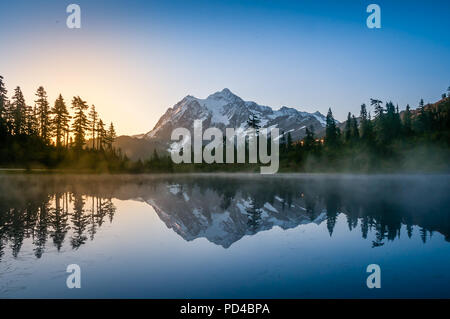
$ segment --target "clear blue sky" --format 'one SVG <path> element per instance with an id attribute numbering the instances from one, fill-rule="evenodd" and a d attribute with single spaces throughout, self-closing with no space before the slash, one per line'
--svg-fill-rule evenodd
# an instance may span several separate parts
<path id="1" fill-rule="evenodd" d="M 344 120 L 348 111 L 359 113 L 360 104 L 372 98 L 391 100 L 402 108 L 408 103 L 416 107 L 421 97 L 427 102 L 436 101 L 450 84 L 450 1 L 282 1 L 224 1 L 76 1 L 6 1 L 0 0 L 0 74 L 4 76 L 10 94 L 17 84 L 23 88 L 28 104 L 33 104 L 36 87 L 43 84 L 52 100 L 61 92 L 67 101 L 74 95 L 79 95 L 98 108 L 104 119 L 115 123 L 120 134 L 135 134 L 149 131 L 166 109 L 188 94 L 203 97 L 227 87 L 242 98 L 278 108 L 284 105 L 307 111 L 325 112 L 331 107 L 337 119 Z M 80 4 L 82 12 L 82 29 L 75 30 L 67 29 L 65 7 L 70 3 Z M 366 8 L 371 2 L 381 6 L 381 29 L 368 29 L 366 25 Z"/>

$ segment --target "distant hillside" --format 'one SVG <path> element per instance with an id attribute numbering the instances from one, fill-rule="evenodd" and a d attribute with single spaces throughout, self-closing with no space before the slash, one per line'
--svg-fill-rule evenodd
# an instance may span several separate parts
<path id="1" fill-rule="evenodd" d="M 156 149 L 159 154 L 165 152 L 163 146 L 157 142 L 145 139 L 127 136 L 123 135 L 116 138 L 113 144 L 114 147 L 122 150 L 123 153 L 127 155 L 130 159 L 135 160 L 142 159 L 142 160 L 150 158 L 154 151 Z"/>

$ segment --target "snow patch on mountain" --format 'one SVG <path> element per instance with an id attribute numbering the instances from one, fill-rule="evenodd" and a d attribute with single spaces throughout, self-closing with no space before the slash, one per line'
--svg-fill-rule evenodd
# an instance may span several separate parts
<path id="1" fill-rule="evenodd" d="M 171 142 L 171 133 L 175 128 L 182 127 L 192 131 L 194 120 L 202 120 L 203 129 L 210 127 L 217 127 L 224 133 L 226 127 L 234 128 L 238 134 L 244 134 L 247 128 L 247 120 L 251 114 L 256 115 L 259 119 L 262 128 L 278 128 L 286 134 L 290 132 L 293 139 L 296 140 L 303 138 L 306 134 L 304 128 L 311 126 L 317 132 L 323 129 L 326 123 L 326 117 L 319 112 L 311 113 L 300 111 L 294 108 L 284 106 L 277 110 L 268 106 L 260 105 L 252 101 L 245 101 L 226 88 L 223 90 L 210 95 L 206 98 L 202 99 L 189 95 L 184 98 L 167 111 L 159 120 L 153 129 L 141 137 L 143 138 L 153 140 L 172 148 L 168 151 L 177 151 L 186 144 L 188 140 L 173 144 Z"/>

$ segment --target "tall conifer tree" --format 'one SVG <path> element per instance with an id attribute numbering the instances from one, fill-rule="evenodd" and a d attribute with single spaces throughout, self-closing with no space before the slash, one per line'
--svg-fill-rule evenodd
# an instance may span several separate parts
<path id="1" fill-rule="evenodd" d="M 96 126 L 98 118 L 98 114 L 96 110 L 94 105 L 92 105 L 89 114 L 90 128 L 92 140 L 92 147 L 94 150 L 95 146 L 95 140 Z"/>
<path id="2" fill-rule="evenodd" d="M 14 94 L 12 98 L 12 102 L 8 111 L 9 113 L 10 120 L 12 123 L 12 133 L 16 135 L 24 134 L 26 130 L 26 105 L 24 97 L 22 92 L 19 86 L 16 86 Z"/>
<path id="3" fill-rule="evenodd" d="M 86 102 L 82 100 L 79 96 L 73 98 L 72 103 L 72 108 L 74 112 L 72 127 L 72 131 L 74 135 L 74 148 L 78 151 L 82 149 L 85 143 L 85 137 L 86 131 L 89 127 L 89 122 L 85 112 L 89 108 Z"/>
<path id="4" fill-rule="evenodd" d="M 36 94 L 37 98 L 36 103 L 39 127 L 39 135 L 47 145 L 50 141 L 50 139 L 52 134 L 51 127 L 50 106 L 48 102 L 47 93 L 41 85 L 37 90 Z"/>
<path id="5" fill-rule="evenodd" d="M 65 132 L 69 124 L 70 116 L 63 98 L 61 93 L 56 100 L 52 109 L 51 108 L 51 112 L 54 116 L 52 120 L 52 125 L 54 133 L 56 140 L 56 146 L 61 147 L 65 139 Z"/>
<path id="6" fill-rule="evenodd" d="M 336 127 L 336 123 L 332 113 L 331 108 L 329 108 L 326 118 L 325 143 L 329 146 L 336 146 L 338 142 L 338 136 L 340 132 L 338 134 L 338 128 Z"/>

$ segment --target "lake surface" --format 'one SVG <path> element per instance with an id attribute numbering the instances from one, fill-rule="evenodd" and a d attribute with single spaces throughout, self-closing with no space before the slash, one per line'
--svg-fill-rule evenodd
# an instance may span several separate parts
<path id="1" fill-rule="evenodd" d="M 156 177 L 142 175 L 108 176 L 70 175 L 4 174 L 0 176 L 0 298 L 331 298 L 382 298 L 450 297 L 450 176 L 394 176 L 296 175 L 274 176 L 220 175 L 162 176 Z M 66 267 L 75 263 L 81 268 L 81 289 L 68 289 Z M 381 271 L 381 288 L 369 289 L 366 284 L 368 264 L 379 264 Z"/>

